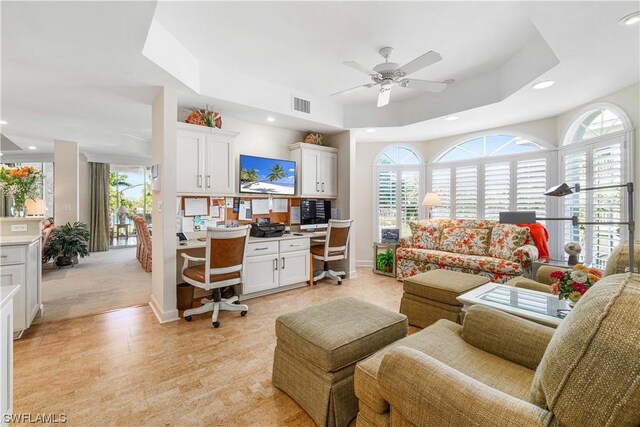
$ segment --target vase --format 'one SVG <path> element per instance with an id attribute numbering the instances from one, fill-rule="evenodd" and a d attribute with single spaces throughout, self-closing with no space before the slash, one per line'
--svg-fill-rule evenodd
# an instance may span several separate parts
<path id="1" fill-rule="evenodd" d="M 16 218 L 22 218 L 26 216 L 26 209 L 24 205 L 20 205 L 15 203 L 14 204 L 11 209 L 12 216 Z"/>

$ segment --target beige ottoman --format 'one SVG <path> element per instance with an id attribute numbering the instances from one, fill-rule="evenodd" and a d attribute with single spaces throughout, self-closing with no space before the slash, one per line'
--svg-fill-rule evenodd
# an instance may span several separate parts
<path id="1" fill-rule="evenodd" d="M 441 319 L 447 319 L 454 322 L 462 323 L 461 314 L 462 304 L 455 298 L 466 292 L 489 282 L 488 278 L 476 275 L 450 271 L 448 270 L 440 269 L 427 272 L 405 279 L 403 283 L 404 292 L 401 301 L 400 312 L 407 315 L 409 324 L 423 328 Z"/>
<path id="2" fill-rule="evenodd" d="M 345 426 L 358 414 L 358 401 L 354 393 L 353 377 L 356 363 L 391 343 L 407 335 L 407 320 L 405 316 L 357 299 L 349 297 L 334 300 L 280 316 L 276 320 L 277 343 L 274 354 L 273 375 L 273 385 L 286 393 L 298 403 L 319 426 Z"/>

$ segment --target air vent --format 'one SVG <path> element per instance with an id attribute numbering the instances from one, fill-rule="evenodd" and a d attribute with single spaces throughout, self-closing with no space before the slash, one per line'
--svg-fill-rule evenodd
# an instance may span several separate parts
<path id="1" fill-rule="evenodd" d="M 308 114 L 310 114 L 310 101 L 293 96 L 293 110 L 296 111 L 302 112 Z"/>

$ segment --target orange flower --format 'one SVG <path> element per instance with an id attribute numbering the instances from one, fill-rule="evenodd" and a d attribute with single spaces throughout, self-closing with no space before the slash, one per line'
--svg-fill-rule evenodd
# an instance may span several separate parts
<path id="1" fill-rule="evenodd" d="M 559 291 L 558 283 L 554 283 L 550 285 L 551 289 L 551 293 L 554 295 L 558 295 Z"/>

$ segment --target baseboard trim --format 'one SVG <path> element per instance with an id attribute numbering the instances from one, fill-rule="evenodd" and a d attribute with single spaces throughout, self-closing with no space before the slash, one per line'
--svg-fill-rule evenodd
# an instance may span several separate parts
<path id="1" fill-rule="evenodd" d="M 161 324 L 179 320 L 180 319 L 179 314 L 177 309 L 171 310 L 164 312 L 160 309 L 160 307 L 155 298 L 154 295 L 151 295 L 149 305 L 154 313 L 156 317 Z"/>
<path id="2" fill-rule="evenodd" d="M 353 270 L 349 272 L 349 276 L 348 277 L 349 279 L 353 279 L 357 278 L 357 271 L 355 270 Z"/>
<path id="3" fill-rule="evenodd" d="M 356 260 L 356 267 L 364 267 L 373 268 L 374 264 L 373 261 L 369 260 Z"/>

